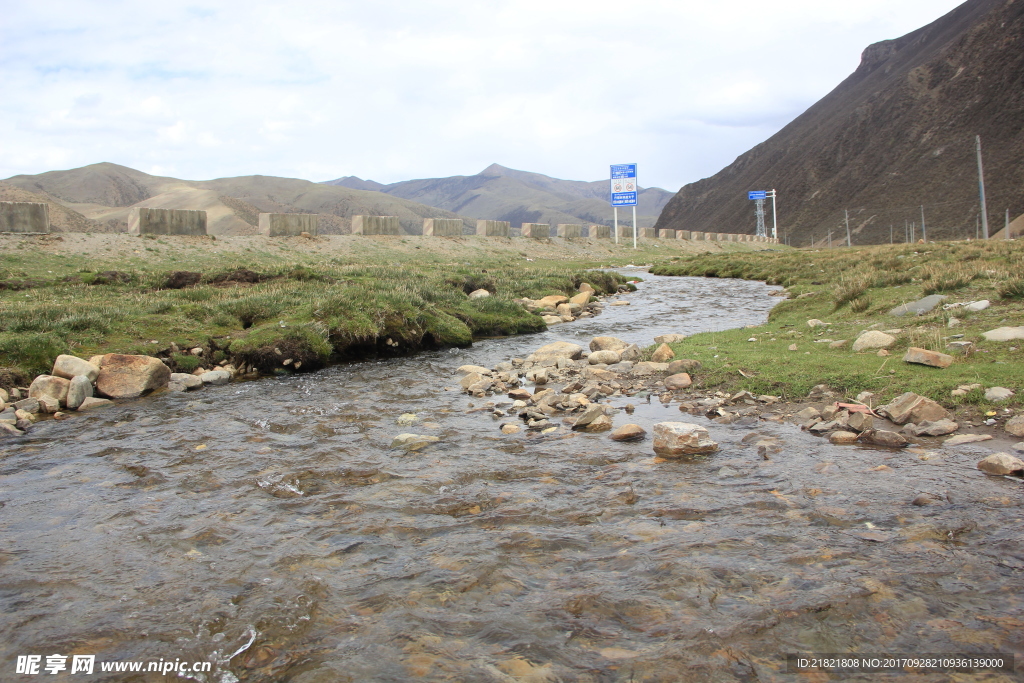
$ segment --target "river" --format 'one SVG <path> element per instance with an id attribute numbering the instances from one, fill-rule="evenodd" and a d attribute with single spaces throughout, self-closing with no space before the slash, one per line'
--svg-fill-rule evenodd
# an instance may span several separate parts
<path id="1" fill-rule="evenodd" d="M 791 424 L 748 419 L 726 425 L 679 412 L 677 404 L 638 403 L 635 415 L 616 414 L 614 424 L 683 421 L 705 425 L 722 450 L 698 461 L 659 461 L 648 442 L 629 444 L 561 428 L 551 434 L 502 434 L 481 400 L 457 391 L 455 368 L 466 363 L 491 366 L 560 339 L 583 344 L 603 333 L 648 346 L 656 334 L 715 330 L 762 322 L 776 300 L 760 282 L 655 276 L 645 277 L 628 305 L 536 335 L 480 341 L 471 348 L 334 366 L 322 371 L 149 397 L 61 422 L 42 422 L 24 438 L 0 440 L 0 681 L 34 680 L 14 673 L 18 656 L 66 655 L 68 667 L 45 680 L 168 681 L 160 674 L 100 673 L 102 662 L 210 662 L 209 673 L 187 672 L 181 680 L 320 683 L 340 681 L 795 681 L 786 668 L 786 653 L 967 653 L 1023 650 L 1021 483 L 984 475 L 974 468 L 982 449 L 890 450 L 833 446 Z M 392 438 L 403 431 L 440 437 L 440 441 L 414 453 L 389 448 Z M 70 673 L 73 655 L 95 655 L 95 674 Z M 757 439 L 778 441 L 769 461 L 757 456 Z M 936 504 L 920 507 L 909 504 L 920 492 L 935 494 Z M 397 424 L 402 414 L 415 414 L 412 425 Z M 913 680 L 953 680 L 941 673 Z"/>

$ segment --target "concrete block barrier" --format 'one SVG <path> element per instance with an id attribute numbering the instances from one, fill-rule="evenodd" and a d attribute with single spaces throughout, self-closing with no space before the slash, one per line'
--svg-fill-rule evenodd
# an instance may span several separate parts
<path id="1" fill-rule="evenodd" d="M 129 233 L 137 235 L 142 234 L 202 236 L 207 234 L 207 212 L 199 210 L 183 210 L 137 207 L 131 210 L 129 217 Z"/>
<path id="2" fill-rule="evenodd" d="M 292 214 L 270 213 L 260 213 L 258 220 L 259 231 L 263 235 L 272 237 L 281 236 L 298 236 L 305 232 L 312 236 L 318 235 L 318 214 Z"/>
<path id="3" fill-rule="evenodd" d="M 476 234 L 479 236 L 509 237 L 510 229 L 510 223 L 507 221 L 485 220 L 477 220 Z"/>
<path id="4" fill-rule="evenodd" d="M 381 216 L 357 215 L 352 217 L 352 234 L 369 235 L 400 235 L 402 234 L 398 216 Z"/>
<path id="5" fill-rule="evenodd" d="M 462 236 L 463 232 L 463 221 L 460 219 L 424 218 L 423 231 L 423 236 Z"/>
<path id="6" fill-rule="evenodd" d="M 48 212 L 48 204 L 31 202 L 0 202 L 0 232 L 26 234 L 46 234 L 50 232 L 50 226 Z"/>

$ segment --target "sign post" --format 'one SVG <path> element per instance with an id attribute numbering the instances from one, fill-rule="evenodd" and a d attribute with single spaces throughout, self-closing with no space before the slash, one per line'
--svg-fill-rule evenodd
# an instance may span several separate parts
<path id="1" fill-rule="evenodd" d="M 613 207 L 615 215 L 615 226 L 616 244 L 618 240 L 617 207 L 622 206 L 633 206 L 633 247 L 637 249 L 637 229 L 636 208 L 638 195 L 637 176 L 637 164 L 616 164 L 610 166 L 610 202 Z"/>

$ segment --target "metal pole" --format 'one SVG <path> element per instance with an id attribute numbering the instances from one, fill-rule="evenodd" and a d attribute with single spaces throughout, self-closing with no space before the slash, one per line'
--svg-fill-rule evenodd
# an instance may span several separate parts
<path id="1" fill-rule="evenodd" d="M 845 215 L 845 220 L 847 236 L 847 245 L 848 247 L 852 246 L 851 241 L 851 237 L 849 225 L 848 214 L 848 210 L 844 209 Z"/>
<path id="2" fill-rule="evenodd" d="M 1005 229 L 1004 239 L 1009 240 L 1010 238 L 1010 224 L 1009 209 L 1006 209 L 1005 218 Z"/>
<path id="3" fill-rule="evenodd" d="M 926 230 L 924 212 L 924 208 L 922 204 L 921 206 L 922 228 L 922 239 L 927 243 Z"/>
<path id="4" fill-rule="evenodd" d="M 910 222 L 910 231 L 911 243 L 916 243 L 916 222 Z"/>
<path id="5" fill-rule="evenodd" d="M 979 218 L 976 215 L 976 240 L 980 238 Z"/>
<path id="6" fill-rule="evenodd" d="M 891 223 L 890 228 L 890 243 L 892 246 L 893 242 L 893 226 Z"/>
<path id="7" fill-rule="evenodd" d="M 981 208 L 981 220 L 983 231 L 983 235 L 984 239 L 988 240 L 989 236 L 985 190 L 983 170 L 981 144 L 981 140 L 980 135 L 976 135 L 976 144 L 979 185 Z"/>
<path id="8" fill-rule="evenodd" d="M 613 207 L 614 215 L 614 224 L 615 244 L 618 244 L 618 225 L 617 210 L 617 206 Z"/>
<path id="9" fill-rule="evenodd" d="M 772 191 L 773 207 L 773 238 L 777 239 L 777 221 L 776 198 L 776 191 L 774 188 Z"/>
<path id="10" fill-rule="evenodd" d="M 633 245 L 635 250 L 637 247 L 637 225 L 636 210 L 636 206 L 634 203 L 633 208 Z"/>
<path id="11" fill-rule="evenodd" d="M 832 233 L 833 232 L 829 231 L 828 236 L 828 247 L 830 250 L 832 246 L 831 241 Z"/>

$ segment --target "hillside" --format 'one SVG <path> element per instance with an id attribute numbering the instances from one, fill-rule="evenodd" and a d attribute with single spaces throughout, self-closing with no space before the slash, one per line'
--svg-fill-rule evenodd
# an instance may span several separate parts
<path id="1" fill-rule="evenodd" d="M 929 239 L 974 237 L 979 210 L 974 135 L 982 137 L 991 234 L 1002 228 L 1005 209 L 1014 217 L 1024 212 L 1024 2 L 1017 0 L 970 0 L 934 22 L 900 38 L 873 44 L 864 51 L 859 68 L 834 90 L 768 140 L 745 153 L 718 174 L 683 187 L 666 206 L 656 225 L 660 228 L 752 233 L 755 225 L 754 204 L 746 199 L 748 189 L 778 189 L 780 237 L 788 233 L 793 245 L 808 245 L 812 236 L 821 244 L 830 229 L 834 239 L 845 238 L 844 209 L 849 209 L 854 243 L 888 243 L 892 224 L 896 240 L 903 239 L 905 222 L 916 221 L 920 238 L 921 208 L 923 204 Z"/>
<path id="2" fill-rule="evenodd" d="M 556 179 L 542 174 L 510 169 L 494 163 L 476 175 L 404 181 L 386 185 L 349 176 L 324 183 L 368 190 L 375 186 L 382 193 L 446 209 L 474 218 L 510 221 L 515 228 L 526 222 L 548 223 L 554 225 L 561 223 L 590 223 L 608 225 L 612 222 L 612 210 L 608 202 L 609 184 L 607 180 L 589 182 Z M 672 194 L 660 188 L 642 188 L 637 208 L 638 222 L 641 226 L 652 226 Z M 628 209 L 619 217 L 625 219 Z"/>
<path id="3" fill-rule="evenodd" d="M 256 234 L 259 212 L 320 213 L 321 232 L 325 234 L 344 234 L 350 232 L 352 215 L 398 215 L 403 229 L 410 234 L 421 234 L 423 218 L 459 218 L 455 213 L 380 193 L 310 182 L 305 180 L 259 176 L 192 181 L 150 175 L 130 168 L 110 163 L 101 163 L 75 169 L 12 177 L 0 184 L 10 188 L 8 192 L 24 192 L 44 199 L 16 199 L 20 201 L 48 201 L 51 205 L 51 220 L 64 230 L 121 232 L 126 230 L 128 217 L 132 207 L 206 210 L 209 234 L 232 235 Z M 86 223 L 72 217 L 80 216 Z"/>
<path id="4" fill-rule="evenodd" d="M 31 192 L 16 186 L 0 181 L 0 201 L 17 202 L 49 203 L 49 216 L 51 231 L 56 233 L 67 232 L 108 232 L 107 226 L 91 220 L 79 213 L 62 205 L 51 196 L 45 193 Z"/>

